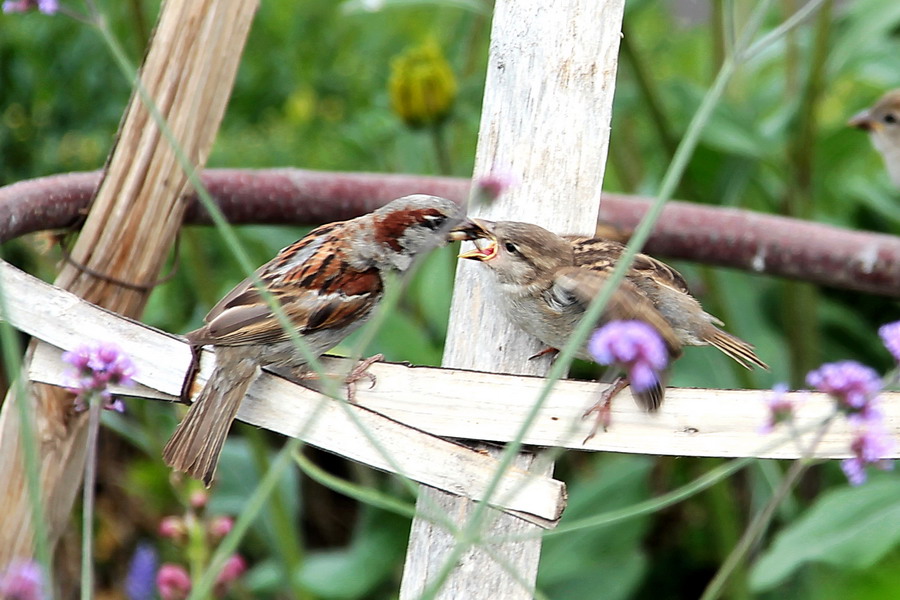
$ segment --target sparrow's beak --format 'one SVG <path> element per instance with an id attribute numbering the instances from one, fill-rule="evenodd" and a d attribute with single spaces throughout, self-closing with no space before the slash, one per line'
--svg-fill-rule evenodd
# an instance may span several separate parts
<path id="1" fill-rule="evenodd" d="M 848 121 L 847 125 L 858 129 L 870 132 L 877 131 L 880 127 L 879 123 L 871 117 L 869 110 L 863 110 L 855 115 Z"/>
<path id="2" fill-rule="evenodd" d="M 458 258 L 486 261 L 494 258 L 497 252 L 497 240 L 492 232 L 494 225 L 492 221 L 471 218 L 451 231 L 450 236 L 452 240 L 474 241 L 475 249 L 459 254 Z"/>

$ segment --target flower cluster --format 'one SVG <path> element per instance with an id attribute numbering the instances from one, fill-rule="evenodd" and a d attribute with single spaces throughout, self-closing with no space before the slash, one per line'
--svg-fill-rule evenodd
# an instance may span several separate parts
<path id="1" fill-rule="evenodd" d="M 634 390 L 639 392 L 649 389 L 659 382 L 659 373 L 667 366 L 668 356 L 664 343 L 658 333 L 649 325 L 640 321 L 611 321 L 596 331 L 588 343 L 588 351 L 599 364 L 618 365 L 627 371 L 630 384 Z"/>
<path id="2" fill-rule="evenodd" d="M 862 416 L 874 406 L 873 401 L 881 390 L 882 385 L 878 373 L 873 369 L 854 361 L 842 361 L 823 365 L 818 369 L 810 372 L 807 376 L 807 384 L 818 391 L 827 393 L 837 400 L 841 409 L 851 416 Z"/>
<path id="3" fill-rule="evenodd" d="M 881 379 L 873 369 L 853 361 L 844 361 L 826 364 L 808 374 L 807 383 L 818 391 L 829 394 L 837 401 L 839 410 L 845 413 L 854 430 L 854 438 L 851 444 L 852 457 L 843 461 L 841 466 L 852 485 L 860 485 L 866 480 L 865 467 L 869 465 L 884 469 L 891 469 L 892 463 L 883 459 L 893 450 L 894 445 L 884 421 L 882 413 L 879 408 L 879 393 L 882 387 Z"/>
<path id="4" fill-rule="evenodd" d="M 44 588 L 44 577 L 40 566 L 32 561 L 12 561 L 6 569 L 0 572 L 0 597 L 4 600 L 42 600 L 47 597 Z"/>
<path id="5" fill-rule="evenodd" d="M 897 362 L 900 363 L 900 321 L 886 324 L 879 328 L 879 334 L 885 346 Z"/>
<path id="6" fill-rule="evenodd" d="M 45 14 L 52 15 L 59 11 L 59 4 L 58 0 L 6 0 L 2 6 L 3 13 L 22 13 L 36 9 Z"/>
<path id="7" fill-rule="evenodd" d="M 415 128 L 439 124 L 449 116 L 457 95 L 457 83 L 451 67 L 436 41 L 431 40 L 420 46 L 409 50 L 392 61 L 389 87 L 392 109 L 408 126 Z"/>
<path id="8" fill-rule="evenodd" d="M 203 517 L 208 497 L 205 492 L 199 491 L 191 495 L 189 508 L 185 515 L 165 517 L 160 523 L 159 530 L 160 535 L 171 540 L 177 547 L 186 547 L 186 556 L 199 555 L 209 556 L 210 552 L 191 552 L 189 547 L 198 543 L 210 548 L 216 544 L 230 532 L 234 523 L 233 518 L 226 516 L 215 516 L 207 518 Z M 162 600 L 183 600 L 191 593 L 192 581 L 188 569 L 179 564 L 167 562 L 161 565 L 156 575 L 156 586 Z M 241 555 L 235 554 L 228 558 L 217 577 L 214 589 L 214 597 L 224 597 L 232 586 L 243 574 L 247 569 L 247 563 Z M 207 565 L 192 565 L 202 567 Z"/>
<path id="9" fill-rule="evenodd" d="M 879 395 L 883 387 L 882 379 L 874 369 L 854 361 L 842 361 L 823 365 L 807 374 L 807 385 L 818 391 L 828 394 L 836 401 L 837 409 L 845 415 L 853 430 L 853 438 L 850 449 L 853 456 L 841 462 L 842 469 L 852 485 L 860 485 L 866 481 L 866 466 L 872 466 L 885 470 L 892 469 L 893 463 L 885 458 L 895 451 L 896 445 L 885 422 L 880 406 Z M 778 423 L 792 418 L 793 406 L 785 394 L 786 386 L 776 386 L 775 393 L 769 400 L 769 421 L 763 429 L 768 432 Z M 882 326 L 879 333 L 886 347 L 896 360 L 900 363 L 900 321 Z"/>
<path id="10" fill-rule="evenodd" d="M 133 363 L 114 344 L 96 343 L 82 345 L 73 351 L 64 353 L 63 361 L 74 367 L 75 371 L 69 374 L 71 380 L 69 388 L 76 396 L 76 409 L 83 410 L 86 406 L 86 400 L 96 393 L 104 402 L 104 408 L 120 411 L 124 408 L 120 400 L 114 399 L 109 389 L 109 385 L 131 385 L 135 370 Z"/>
<path id="11" fill-rule="evenodd" d="M 771 433 L 774 429 L 776 425 L 789 421 L 793 418 L 795 407 L 793 401 L 787 396 L 788 388 L 786 384 L 781 383 L 774 386 L 772 395 L 767 400 L 769 411 L 769 416 L 767 421 L 760 429 L 760 433 Z"/>

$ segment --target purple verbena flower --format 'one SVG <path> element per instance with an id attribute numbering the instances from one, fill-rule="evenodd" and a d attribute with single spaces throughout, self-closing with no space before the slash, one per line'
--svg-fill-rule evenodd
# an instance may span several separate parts
<path id="1" fill-rule="evenodd" d="M 659 382 L 658 373 L 666 367 L 668 360 L 666 348 L 659 334 L 649 325 L 640 321 L 612 321 L 595 331 L 588 344 L 588 351 L 599 364 L 616 364 L 624 368 L 628 373 L 628 378 L 633 389 L 638 392 L 648 389 Z"/>
<path id="2" fill-rule="evenodd" d="M 155 596 L 155 576 L 157 568 L 157 553 L 151 545 L 146 543 L 139 543 L 131 559 L 125 582 L 125 589 L 128 600 L 152 600 Z"/>
<path id="3" fill-rule="evenodd" d="M 827 393 L 837 399 L 841 408 L 850 413 L 865 411 L 868 405 L 880 392 L 882 385 L 881 379 L 874 369 L 854 361 L 842 361 L 823 365 L 818 369 L 810 372 L 807 376 L 807 383 L 819 391 Z"/>
<path id="4" fill-rule="evenodd" d="M 866 479 L 865 467 L 871 465 L 884 469 L 891 468 L 892 463 L 884 459 L 894 450 L 894 443 L 884 423 L 884 417 L 879 405 L 879 393 L 882 388 L 882 381 L 876 372 L 869 367 L 854 361 L 843 361 L 823 365 L 807 375 L 807 383 L 822 392 L 828 393 L 837 400 L 839 409 L 845 413 L 850 424 L 855 430 L 855 436 L 851 444 L 852 457 L 842 461 L 841 466 L 851 485 L 861 485 Z"/>
<path id="5" fill-rule="evenodd" d="M 2 11 L 5 13 L 20 13 L 28 11 L 31 7 L 31 2 L 28 0 L 6 0 L 2 6 Z"/>
<path id="6" fill-rule="evenodd" d="M 897 362 L 900 363 L 900 321 L 886 324 L 879 328 L 878 332 L 885 346 Z"/>
<path id="7" fill-rule="evenodd" d="M 58 0 L 6 0 L 2 6 L 3 13 L 23 13 L 31 10 L 36 9 L 45 14 L 52 15 L 59 11 L 59 4 Z"/>
<path id="8" fill-rule="evenodd" d="M 164 563 L 160 568 L 156 577 L 156 583 L 160 597 L 164 600 L 184 600 L 190 592 L 192 585 L 190 576 L 186 570 L 182 566 L 170 563 Z"/>
<path id="9" fill-rule="evenodd" d="M 9 564 L 5 571 L 0 574 L 0 597 L 4 600 L 42 600 L 46 597 L 44 589 L 44 577 L 40 566 L 35 561 L 20 561 L 16 560 Z"/>
<path id="10" fill-rule="evenodd" d="M 865 467 L 869 465 L 885 470 L 893 469 L 893 461 L 885 459 L 895 450 L 895 443 L 881 421 L 870 423 L 859 428 L 856 436 L 851 444 L 851 449 L 854 456 L 842 461 L 841 466 L 851 485 L 860 485 L 866 481 Z"/>
<path id="11" fill-rule="evenodd" d="M 760 433 L 771 433 L 778 424 L 789 421 L 793 418 L 795 407 L 793 401 L 786 396 L 788 389 L 787 384 L 779 383 L 774 386 L 770 395 L 765 399 L 768 405 L 769 413 L 767 422 L 760 429 Z"/>
<path id="12" fill-rule="evenodd" d="M 104 400 L 104 408 L 121 412 L 125 406 L 118 400 L 113 398 L 108 388 L 112 385 L 131 385 L 135 370 L 134 363 L 113 344 L 97 343 L 82 345 L 74 350 L 63 354 L 63 360 L 75 368 L 75 372 L 70 374 L 71 382 L 69 388 L 76 396 L 76 409 L 83 410 L 86 406 L 86 398 L 93 394 L 97 394 Z"/>

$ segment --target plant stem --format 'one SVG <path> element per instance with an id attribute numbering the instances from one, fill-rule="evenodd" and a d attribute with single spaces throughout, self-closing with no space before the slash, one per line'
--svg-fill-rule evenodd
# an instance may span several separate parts
<path id="1" fill-rule="evenodd" d="M 98 439 L 102 401 L 96 394 L 91 394 L 88 400 L 88 433 L 83 486 L 83 495 L 82 510 L 83 514 L 82 541 L 81 584 L 81 600 L 89 600 L 93 599 L 93 576 L 92 553 L 94 504 Z"/>
<path id="2" fill-rule="evenodd" d="M 284 571 L 288 579 L 286 593 L 288 598 L 299 600 L 310 598 L 310 594 L 306 592 L 293 575 L 299 571 L 303 562 L 303 549 L 299 540 L 300 534 L 295 523 L 291 521 L 291 516 L 280 489 L 274 489 L 269 500 L 271 508 L 270 514 L 274 523 L 278 550 L 281 555 L 284 566 Z M 264 473 L 269 466 L 269 451 L 261 431 L 255 428 L 246 428 L 245 435 L 249 443 L 255 464 L 260 473 Z"/>
<path id="3" fill-rule="evenodd" d="M 713 600 L 721 595 L 727 581 L 741 563 L 751 549 L 765 532 L 775 512 L 795 484 L 814 461 L 809 458 L 824 436 L 834 418 L 833 414 L 822 425 L 814 438 L 805 452 L 805 456 L 794 461 L 770 500 L 767 504 L 752 520 L 739 541 L 708 585 L 700 600 Z"/>
<path id="4" fill-rule="evenodd" d="M 446 126 L 444 121 L 433 124 L 429 129 L 430 137 L 434 148 L 439 174 L 447 176 L 452 175 L 452 164 L 446 136 Z"/>
<path id="5" fill-rule="evenodd" d="M 725 478 L 708 489 L 699 500 L 703 502 L 710 515 L 710 523 L 712 527 L 711 538 L 715 545 L 714 554 L 716 562 L 722 559 L 726 559 L 741 537 L 741 529 L 742 521 L 739 509 L 739 504 L 735 502 L 734 479 Z M 734 600 L 747 600 L 751 597 L 747 584 L 747 574 L 746 569 L 736 570 L 732 580 L 728 596 Z M 724 459 L 718 458 L 706 458 L 693 461 L 706 470 L 724 464 Z"/>
<path id="6" fill-rule="evenodd" d="M 235 552 L 240 541 L 262 510 L 267 500 L 280 480 L 284 471 L 292 462 L 292 457 L 302 444 L 301 440 L 293 438 L 288 441 L 271 462 L 268 470 L 259 484 L 245 503 L 243 511 L 239 514 L 231 531 L 220 543 L 214 552 L 209 564 L 200 577 L 195 580 L 188 600 L 198 600 L 210 597 L 217 577 L 223 568 L 228 557 Z"/>
<path id="7" fill-rule="evenodd" d="M 0 344 L 4 368 L 12 379 L 12 399 L 15 403 L 19 420 L 19 436 L 25 470 L 26 486 L 31 512 L 31 525 L 33 533 L 33 544 L 35 555 L 42 568 L 49 600 L 52 596 L 54 587 L 53 583 L 51 559 L 45 516 L 42 499 L 38 444 L 32 419 L 31 406 L 27 400 L 29 393 L 22 370 L 22 350 L 19 340 L 19 333 L 10 324 L 7 318 L 3 290 L 0 288 Z"/>

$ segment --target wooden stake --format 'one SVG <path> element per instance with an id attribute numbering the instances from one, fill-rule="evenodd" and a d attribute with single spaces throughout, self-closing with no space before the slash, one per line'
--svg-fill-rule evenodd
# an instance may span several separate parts
<path id="1" fill-rule="evenodd" d="M 605 162 L 624 2 L 620 0 L 571 0 L 549 3 L 497 0 L 493 20 L 490 53 L 474 178 L 496 175 L 509 176 L 518 183 L 491 205 L 470 205 L 471 216 L 536 222 L 559 233 L 593 234 L 597 217 Z M 416 599 L 433 586 L 442 584 L 435 598 L 498 599 L 531 599 L 540 552 L 540 539 L 494 547 L 490 551 L 467 546 L 445 582 L 435 581 L 457 542 L 453 534 L 427 516 L 436 509 L 462 529 L 475 507 L 469 500 L 422 487 L 417 507 L 423 516 L 413 522 L 400 596 L 402 600 Z M 504 373 L 543 374 L 548 363 L 526 359 L 539 349 L 535 341 L 507 322 L 492 299 L 486 269 L 476 264 L 462 264 L 457 273 L 444 366 Z M 535 531 L 535 526 L 510 515 L 491 514 L 488 531 L 481 532 L 490 539 L 491 532 L 513 534 Z M 516 465 L 527 468 L 533 459 L 523 454 Z M 553 464 L 541 463 L 537 471 L 550 475 Z M 489 405 L 491 397 L 477 399 Z M 502 565 L 490 555 L 501 556 Z"/>
<path id="2" fill-rule="evenodd" d="M 71 255 L 74 263 L 64 266 L 56 282 L 93 302 L 129 316 L 139 316 L 180 226 L 184 207 L 183 197 L 189 190 L 187 178 L 172 149 L 136 92 L 127 110 L 102 184 Z M 193 166 L 203 168 L 230 95 L 239 60 L 259 0 L 199 0 L 195 2 L 164 2 L 158 25 L 141 72 L 141 81 L 155 102 Z M 86 418 L 71 413 L 72 395 L 53 387 L 34 385 L 30 392 L 39 443 L 41 493 L 51 548 L 55 545 L 66 525 L 80 484 L 85 458 Z M 17 404 L 10 392 L 0 412 L 0 531 L 0 565 L 8 564 L 13 558 L 32 554 L 33 534 L 18 425 Z"/>

